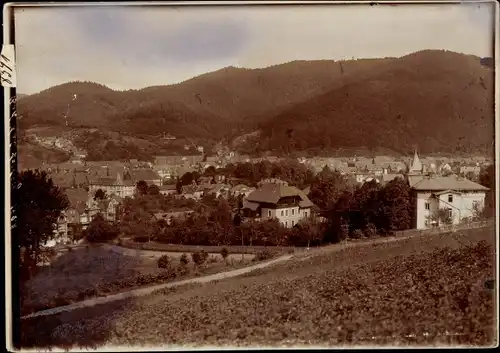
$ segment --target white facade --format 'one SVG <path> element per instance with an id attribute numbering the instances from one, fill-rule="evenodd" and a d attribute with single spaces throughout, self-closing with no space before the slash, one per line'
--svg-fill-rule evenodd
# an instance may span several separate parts
<path id="1" fill-rule="evenodd" d="M 452 221 L 452 224 L 457 224 L 464 219 L 470 218 L 474 216 L 476 211 L 483 208 L 486 194 L 484 191 L 478 191 L 460 192 L 450 190 L 436 193 L 416 191 L 416 229 L 426 229 L 439 224 L 432 224 L 431 219 L 439 209 L 444 209 L 449 210 Z"/>
<path id="2" fill-rule="evenodd" d="M 92 195 L 93 194 L 99 189 L 101 189 L 106 192 L 106 194 L 110 196 L 114 194 L 122 198 L 129 197 L 134 197 L 135 187 L 134 185 L 101 185 L 93 184 L 89 186 L 89 191 Z"/>
<path id="3" fill-rule="evenodd" d="M 261 219 L 271 219 L 275 218 L 286 227 L 290 228 L 294 226 L 301 220 L 309 216 L 311 212 L 309 208 L 301 208 L 298 206 L 294 206 L 292 207 L 284 207 L 275 209 L 271 208 L 261 208 Z"/>

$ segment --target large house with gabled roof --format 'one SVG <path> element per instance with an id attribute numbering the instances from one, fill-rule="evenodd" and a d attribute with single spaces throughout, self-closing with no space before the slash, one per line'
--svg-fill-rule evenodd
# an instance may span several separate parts
<path id="1" fill-rule="evenodd" d="M 314 204 L 309 199 L 301 190 L 284 182 L 276 180 L 260 183 L 259 188 L 249 194 L 243 202 L 243 215 L 248 218 L 252 218 L 258 220 L 277 219 L 286 227 L 293 227 L 301 220 L 311 215 Z"/>
<path id="2" fill-rule="evenodd" d="M 413 192 L 415 202 L 414 215 L 414 228 L 419 229 L 425 229 L 441 225 L 444 221 L 437 216 L 445 213 L 451 224 L 457 224 L 461 222 L 465 219 L 470 219 L 476 216 L 483 208 L 486 194 L 489 189 L 479 184 L 465 178 L 454 175 L 442 176 L 426 174 L 416 152 L 413 161 L 409 169 L 407 176 L 407 181 Z"/>
<path id="3" fill-rule="evenodd" d="M 133 197 L 134 195 L 136 184 L 128 175 L 124 178 L 120 172 L 118 172 L 116 177 L 102 177 L 97 180 L 90 183 L 89 188 L 90 195 L 94 195 L 97 190 L 100 189 L 106 192 L 107 195 L 116 195 L 122 198 L 129 197 Z"/>

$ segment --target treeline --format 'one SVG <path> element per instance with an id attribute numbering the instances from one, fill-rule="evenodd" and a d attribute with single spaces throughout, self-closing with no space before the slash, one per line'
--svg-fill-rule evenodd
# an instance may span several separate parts
<path id="1" fill-rule="evenodd" d="M 201 173 L 196 171 L 184 173 L 177 181 L 178 190 L 185 185 L 190 185 L 194 182 L 197 182 L 201 176 L 210 177 L 214 177 L 217 175 L 223 175 L 227 178 L 232 179 L 237 183 L 242 183 L 255 188 L 262 179 L 277 178 L 301 189 L 311 184 L 315 180 L 315 176 L 314 172 L 304 165 L 294 160 L 287 160 L 278 162 L 262 161 L 255 163 L 248 162 L 229 164 L 222 168 L 217 169 L 211 165 Z"/>

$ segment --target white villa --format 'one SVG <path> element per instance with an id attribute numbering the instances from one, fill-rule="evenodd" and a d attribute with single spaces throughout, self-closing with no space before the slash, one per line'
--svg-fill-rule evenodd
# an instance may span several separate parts
<path id="1" fill-rule="evenodd" d="M 454 175 L 444 177 L 427 175 L 418 173 L 418 171 L 423 171 L 422 165 L 419 160 L 416 152 L 408 174 L 408 181 L 410 186 L 413 190 L 416 200 L 414 220 L 414 228 L 419 229 L 424 229 L 439 226 L 441 221 L 437 216 L 439 211 L 446 212 L 452 224 L 459 224 L 462 220 L 474 217 L 478 211 L 482 210 L 488 188 L 464 178 Z"/>
<path id="2" fill-rule="evenodd" d="M 262 183 L 257 190 L 250 193 L 243 202 L 243 211 L 245 216 L 259 220 L 263 220 L 275 218 L 279 220 L 285 227 L 289 228 L 294 226 L 302 219 L 311 215 L 313 204 L 309 199 L 302 191 L 295 187 L 289 186 L 283 181 L 276 180 L 268 182 Z"/>

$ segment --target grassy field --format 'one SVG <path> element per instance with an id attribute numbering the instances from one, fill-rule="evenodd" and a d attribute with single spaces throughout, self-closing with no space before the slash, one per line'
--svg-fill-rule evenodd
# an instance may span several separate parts
<path id="1" fill-rule="evenodd" d="M 181 253 L 166 254 L 170 257 L 172 269 L 178 270 L 174 276 L 161 276 L 166 273 L 170 275 L 172 271 L 163 270 L 157 267 L 158 253 L 147 256 L 142 252 L 130 250 L 119 253 L 103 246 L 98 247 L 80 248 L 65 253 L 53 260 L 50 266 L 45 266 L 33 278 L 28 281 L 24 290 L 25 296 L 23 307 L 23 314 L 31 312 L 68 304 L 96 296 L 112 294 L 150 284 L 155 284 L 172 280 L 185 279 L 190 277 L 230 270 L 247 265 L 252 262 L 253 256 L 248 255 L 243 258 L 235 254 L 231 255 L 224 261 L 220 254 L 210 254 L 205 264 L 198 267 L 192 263 L 191 254 L 187 254 L 190 262 L 185 266 L 181 266 L 180 261 Z"/>
<path id="2" fill-rule="evenodd" d="M 459 233 L 422 236 L 384 244 L 347 248 L 329 247 L 299 256 L 287 263 L 240 277 L 202 285 L 193 285 L 160 291 L 151 295 L 56 315 L 22 321 L 23 346 L 163 346 L 286 346 L 352 346 L 475 345 L 492 346 L 496 340 L 494 302 L 494 291 L 484 284 L 494 277 L 494 256 L 495 234 L 493 229 L 477 229 Z"/>

